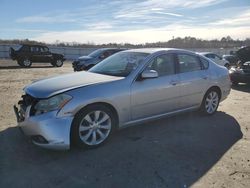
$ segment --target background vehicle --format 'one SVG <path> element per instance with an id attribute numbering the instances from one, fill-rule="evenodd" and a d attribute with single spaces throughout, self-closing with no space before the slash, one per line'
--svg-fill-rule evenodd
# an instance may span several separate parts
<path id="1" fill-rule="evenodd" d="M 236 66 L 239 60 L 239 58 L 235 55 L 223 55 L 222 58 L 226 60 L 230 63 L 230 66 Z"/>
<path id="2" fill-rule="evenodd" d="M 25 45 L 21 45 L 21 47 L 17 50 L 12 49 L 14 48 L 10 48 L 9 53 L 11 59 L 16 60 L 17 60 L 17 63 L 22 67 L 29 67 L 34 63 L 42 62 L 42 63 L 46 62 L 51 63 L 51 65 L 56 67 L 60 67 L 64 64 L 63 63 L 65 60 L 64 56 L 61 54 L 54 53 L 50 52 L 48 47 L 43 45 L 33 45 L 23 44 Z"/>
<path id="3" fill-rule="evenodd" d="M 229 71 L 230 75 L 230 78 L 233 84 L 233 85 L 237 85 L 239 83 L 250 83 L 250 46 L 249 46 L 241 48 L 237 51 L 236 52 L 237 57 L 240 61 L 238 62 L 236 67 L 232 67 Z"/>
<path id="4" fill-rule="evenodd" d="M 188 51 L 176 49 L 135 49 L 117 53 L 104 60 L 86 72 L 73 73 L 50 78 L 35 82 L 25 88 L 25 95 L 23 95 L 23 100 L 19 101 L 19 107 L 14 107 L 18 122 L 20 127 L 26 135 L 30 136 L 33 142 L 38 145 L 46 148 L 61 149 L 68 149 L 71 143 L 86 147 L 95 147 L 105 142 L 115 129 L 182 112 L 200 109 L 205 115 L 211 115 L 215 113 L 221 100 L 222 102 L 228 95 L 230 91 L 230 82 L 227 69 L 216 64 L 212 61 L 202 56 Z"/>
<path id="5" fill-rule="evenodd" d="M 229 69 L 230 67 L 230 62 L 225 59 L 224 59 L 218 55 L 214 53 L 208 52 L 200 52 L 202 53 L 198 53 L 210 59 L 216 63 L 222 66 L 224 66 Z"/>
<path id="6" fill-rule="evenodd" d="M 96 50 L 88 55 L 89 56 L 82 56 L 77 59 L 79 60 L 75 60 L 72 64 L 72 68 L 73 66 L 74 71 L 78 71 L 87 70 L 89 69 L 100 62 L 101 61 L 110 56 L 116 53 L 127 49 L 115 48 L 102 48 L 97 50 Z"/>

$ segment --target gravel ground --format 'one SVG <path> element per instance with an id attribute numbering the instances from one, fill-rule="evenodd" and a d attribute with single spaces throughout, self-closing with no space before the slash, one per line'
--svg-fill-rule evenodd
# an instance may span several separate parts
<path id="1" fill-rule="evenodd" d="M 115 187 L 218 187 L 250 187 L 250 86 L 242 85 L 232 89 L 230 96 L 221 103 L 216 114 L 210 117 L 201 116 L 196 112 L 188 113 L 143 124 L 118 131 L 106 144 L 96 149 L 84 150 L 75 148 L 65 152 L 58 152 L 42 149 L 35 146 L 19 132 L 12 107 L 20 98 L 24 86 L 39 78 L 72 72 L 71 64 L 67 63 L 61 68 L 54 68 L 47 64 L 39 64 L 27 69 L 22 69 L 16 66 L 16 62 L 5 60 L 0 60 L 0 183 L 0 187 L 89 187 Z"/>

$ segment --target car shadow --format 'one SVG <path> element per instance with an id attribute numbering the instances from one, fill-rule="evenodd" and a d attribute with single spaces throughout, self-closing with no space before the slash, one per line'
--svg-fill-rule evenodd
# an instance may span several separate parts
<path id="1" fill-rule="evenodd" d="M 244 92 L 250 92 L 250 84 L 239 84 L 235 86 L 234 84 L 232 87 L 232 89 Z"/>
<path id="2" fill-rule="evenodd" d="M 32 65 L 32 66 L 27 68 L 18 66 L 19 65 L 15 65 L 11 66 L 0 66 L 0 69 L 28 69 L 43 68 L 56 68 L 54 66 L 50 65 L 41 65 L 43 66 L 39 65 Z"/>
<path id="3" fill-rule="evenodd" d="M 16 127 L 6 129 L 0 132 L 0 141 L 1 145 L 0 150 L 1 155 L 0 162 L 0 168 L 1 178 L 0 187 L 25 187 L 34 185 L 36 187 L 108 187 L 189 187 L 205 174 L 206 174 L 235 143 L 242 138 L 242 133 L 239 125 L 235 118 L 223 112 L 218 112 L 212 116 L 201 116 L 196 113 L 191 113 L 185 114 L 150 122 L 118 131 L 110 138 L 106 144 L 94 149 L 78 149 L 74 148 L 69 151 L 62 152 L 46 150 L 35 146 L 25 139 Z"/>

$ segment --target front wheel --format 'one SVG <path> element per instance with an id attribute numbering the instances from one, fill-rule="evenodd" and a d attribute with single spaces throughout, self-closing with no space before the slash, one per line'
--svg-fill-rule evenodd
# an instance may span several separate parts
<path id="1" fill-rule="evenodd" d="M 63 66 L 63 60 L 61 59 L 56 59 L 58 60 L 54 60 L 51 64 L 53 64 L 51 65 L 55 67 L 59 67 Z"/>
<path id="2" fill-rule="evenodd" d="M 83 109 L 77 113 L 75 117 L 72 125 L 71 134 L 72 141 L 79 146 L 82 146 L 91 148 L 96 147 L 102 144 L 108 139 L 112 132 L 115 124 L 115 118 L 112 112 L 108 107 L 101 105 L 93 105 Z"/>
<path id="3" fill-rule="evenodd" d="M 214 114 L 217 110 L 219 104 L 220 98 L 218 91 L 215 89 L 211 89 L 209 90 L 208 90 L 204 97 L 201 107 L 201 111 L 206 115 L 210 115 Z"/>

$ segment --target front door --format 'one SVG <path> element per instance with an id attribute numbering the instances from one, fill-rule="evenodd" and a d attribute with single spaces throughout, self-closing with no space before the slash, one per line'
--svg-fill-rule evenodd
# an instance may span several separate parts
<path id="1" fill-rule="evenodd" d="M 138 80 L 134 81 L 131 86 L 131 114 L 132 120 L 136 120 L 149 117 L 156 115 L 162 114 L 173 111 L 179 108 L 178 102 L 179 92 L 180 91 L 179 84 L 179 78 L 176 72 L 175 63 L 173 54 L 165 54 L 157 57 L 150 62 L 146 69 L 153 70 L 157 71 L 159 76 L 157 78 Z"/>

